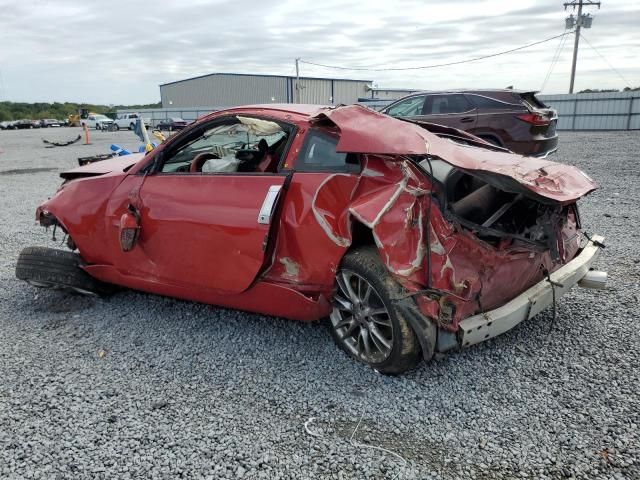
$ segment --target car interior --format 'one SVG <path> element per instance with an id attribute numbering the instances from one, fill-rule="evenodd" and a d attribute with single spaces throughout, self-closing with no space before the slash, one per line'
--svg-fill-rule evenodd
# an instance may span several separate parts
<path id="1" fill-rule="evenodd" d="M 237 115 L 218 119 L 195 132 L 169 151 L 160 172 L 167 173 L 230 173 L 237 172 L 276 173 L 285 152 L 293 127 L 274 121 Z"/>

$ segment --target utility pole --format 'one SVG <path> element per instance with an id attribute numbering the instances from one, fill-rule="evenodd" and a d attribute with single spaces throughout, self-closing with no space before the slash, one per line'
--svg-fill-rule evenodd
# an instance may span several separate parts
<path id="1" fill-rule="evenodd" d="M 299 57 L 295 59 L 296 80 L 295 91 L 295 103 L 300 103 L 300 87 L 299 66 L 299 62 L 300 58 Z"/>
<path id="2" fill-rule="evenodd" d="M 566 18 L 566 27 L 569 28 L 576 26 L 572 65 L 570 81 L 569 93 L 573 94 L 577 60 L 580 32 L 582 25 L 586 28 L 591 28 L 591 24 L 593 19 L 590 14 L 582 15 L 582 6 L 596 6 L 600 8 L 600 2 L 596 2 L 589 0 L 575 0 L 564 4 L 565 10 L 570 6 L 575 10 L 576 6 L 578 7 L 576 18 L 572 15 Z"/>

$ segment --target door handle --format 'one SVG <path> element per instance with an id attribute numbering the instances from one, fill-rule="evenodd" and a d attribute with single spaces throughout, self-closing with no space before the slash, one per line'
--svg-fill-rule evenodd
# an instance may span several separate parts
<path id="1" fill-rule="evenodd" d="M 282 185 L 273 185 L 269 187 L 269 188 L 259 212 L 257 220 L 259 224 L 270 224 L 272 214 L 280 192 Z"/>
<path id="2" fill-rule="evenodd" d="M 469 123 L 474 121 L 473 117 L 464 117 L 460 119 L 461 124 L 462 123 Z"/>

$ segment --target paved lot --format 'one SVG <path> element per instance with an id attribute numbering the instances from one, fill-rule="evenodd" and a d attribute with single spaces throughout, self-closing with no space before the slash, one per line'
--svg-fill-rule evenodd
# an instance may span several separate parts
<path id="1" fill-rule="evenodd" d="M 267 478 L 271 479 L 342 478 L 640 478 L 640 284 L 640 177 L 638 132 L 562 133 L 560 149 L 554 160 L 576 164 L 600 182 L 602 188 L 580 203 L 585 230 L 606 235 L 608 245 L 598 266 L 610 272 L 610 288 L 606 292 L 575 290 L 561 300 L 555 325 L 549 312 L 487 343 L 450 355 L 399 378 L 386 378 L 350 360 L 334 346 L 323 324 L 305 324 L 127 291 L 106 299 L 94 299 L 35 289 L 14 279 L 15 260 L 22 247 L 30 245 L 53 246 L 50 234 L 34 223 L 35 206 L 58 188 L 58 171 L 76 165 L 76 157 L 107 152 L 111 142 L 137 150 L 138 141 L 131 132 L 91 132 L 93 145 L 46 149 L 39 139 L 71 140 L 80 129 L 49 129 L 28 131 L 0 131 L 0 455 L 0 478 Z M 400 457 L 361 444 L 387 447 Z"/>

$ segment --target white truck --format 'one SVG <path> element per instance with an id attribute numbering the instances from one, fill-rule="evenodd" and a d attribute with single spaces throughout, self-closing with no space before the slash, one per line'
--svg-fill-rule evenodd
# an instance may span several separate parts
<path id="1" fill-rule="evenodd" d="M 140 115 L 136 113 L 126 113 L 118 115 L 115 121 L 115 129 L 121 129 L 128 128 L 129 130 L 133 130 L 138 119 Z M 147 129 L 151 128 L 151 123 L 150 119 L 143 117 L 144 124 Z"/>
<path id="2" fill-rule="evenodd" d="M 101 130 L 103 129 L 108 130 L 114 122 L 112 119 L 104 115 L 91 113 L 84 119 L 80 119 L 80 124 L 83 128 L 85 125 L 89 128 L 94 128 L 97 130 Z"/>

